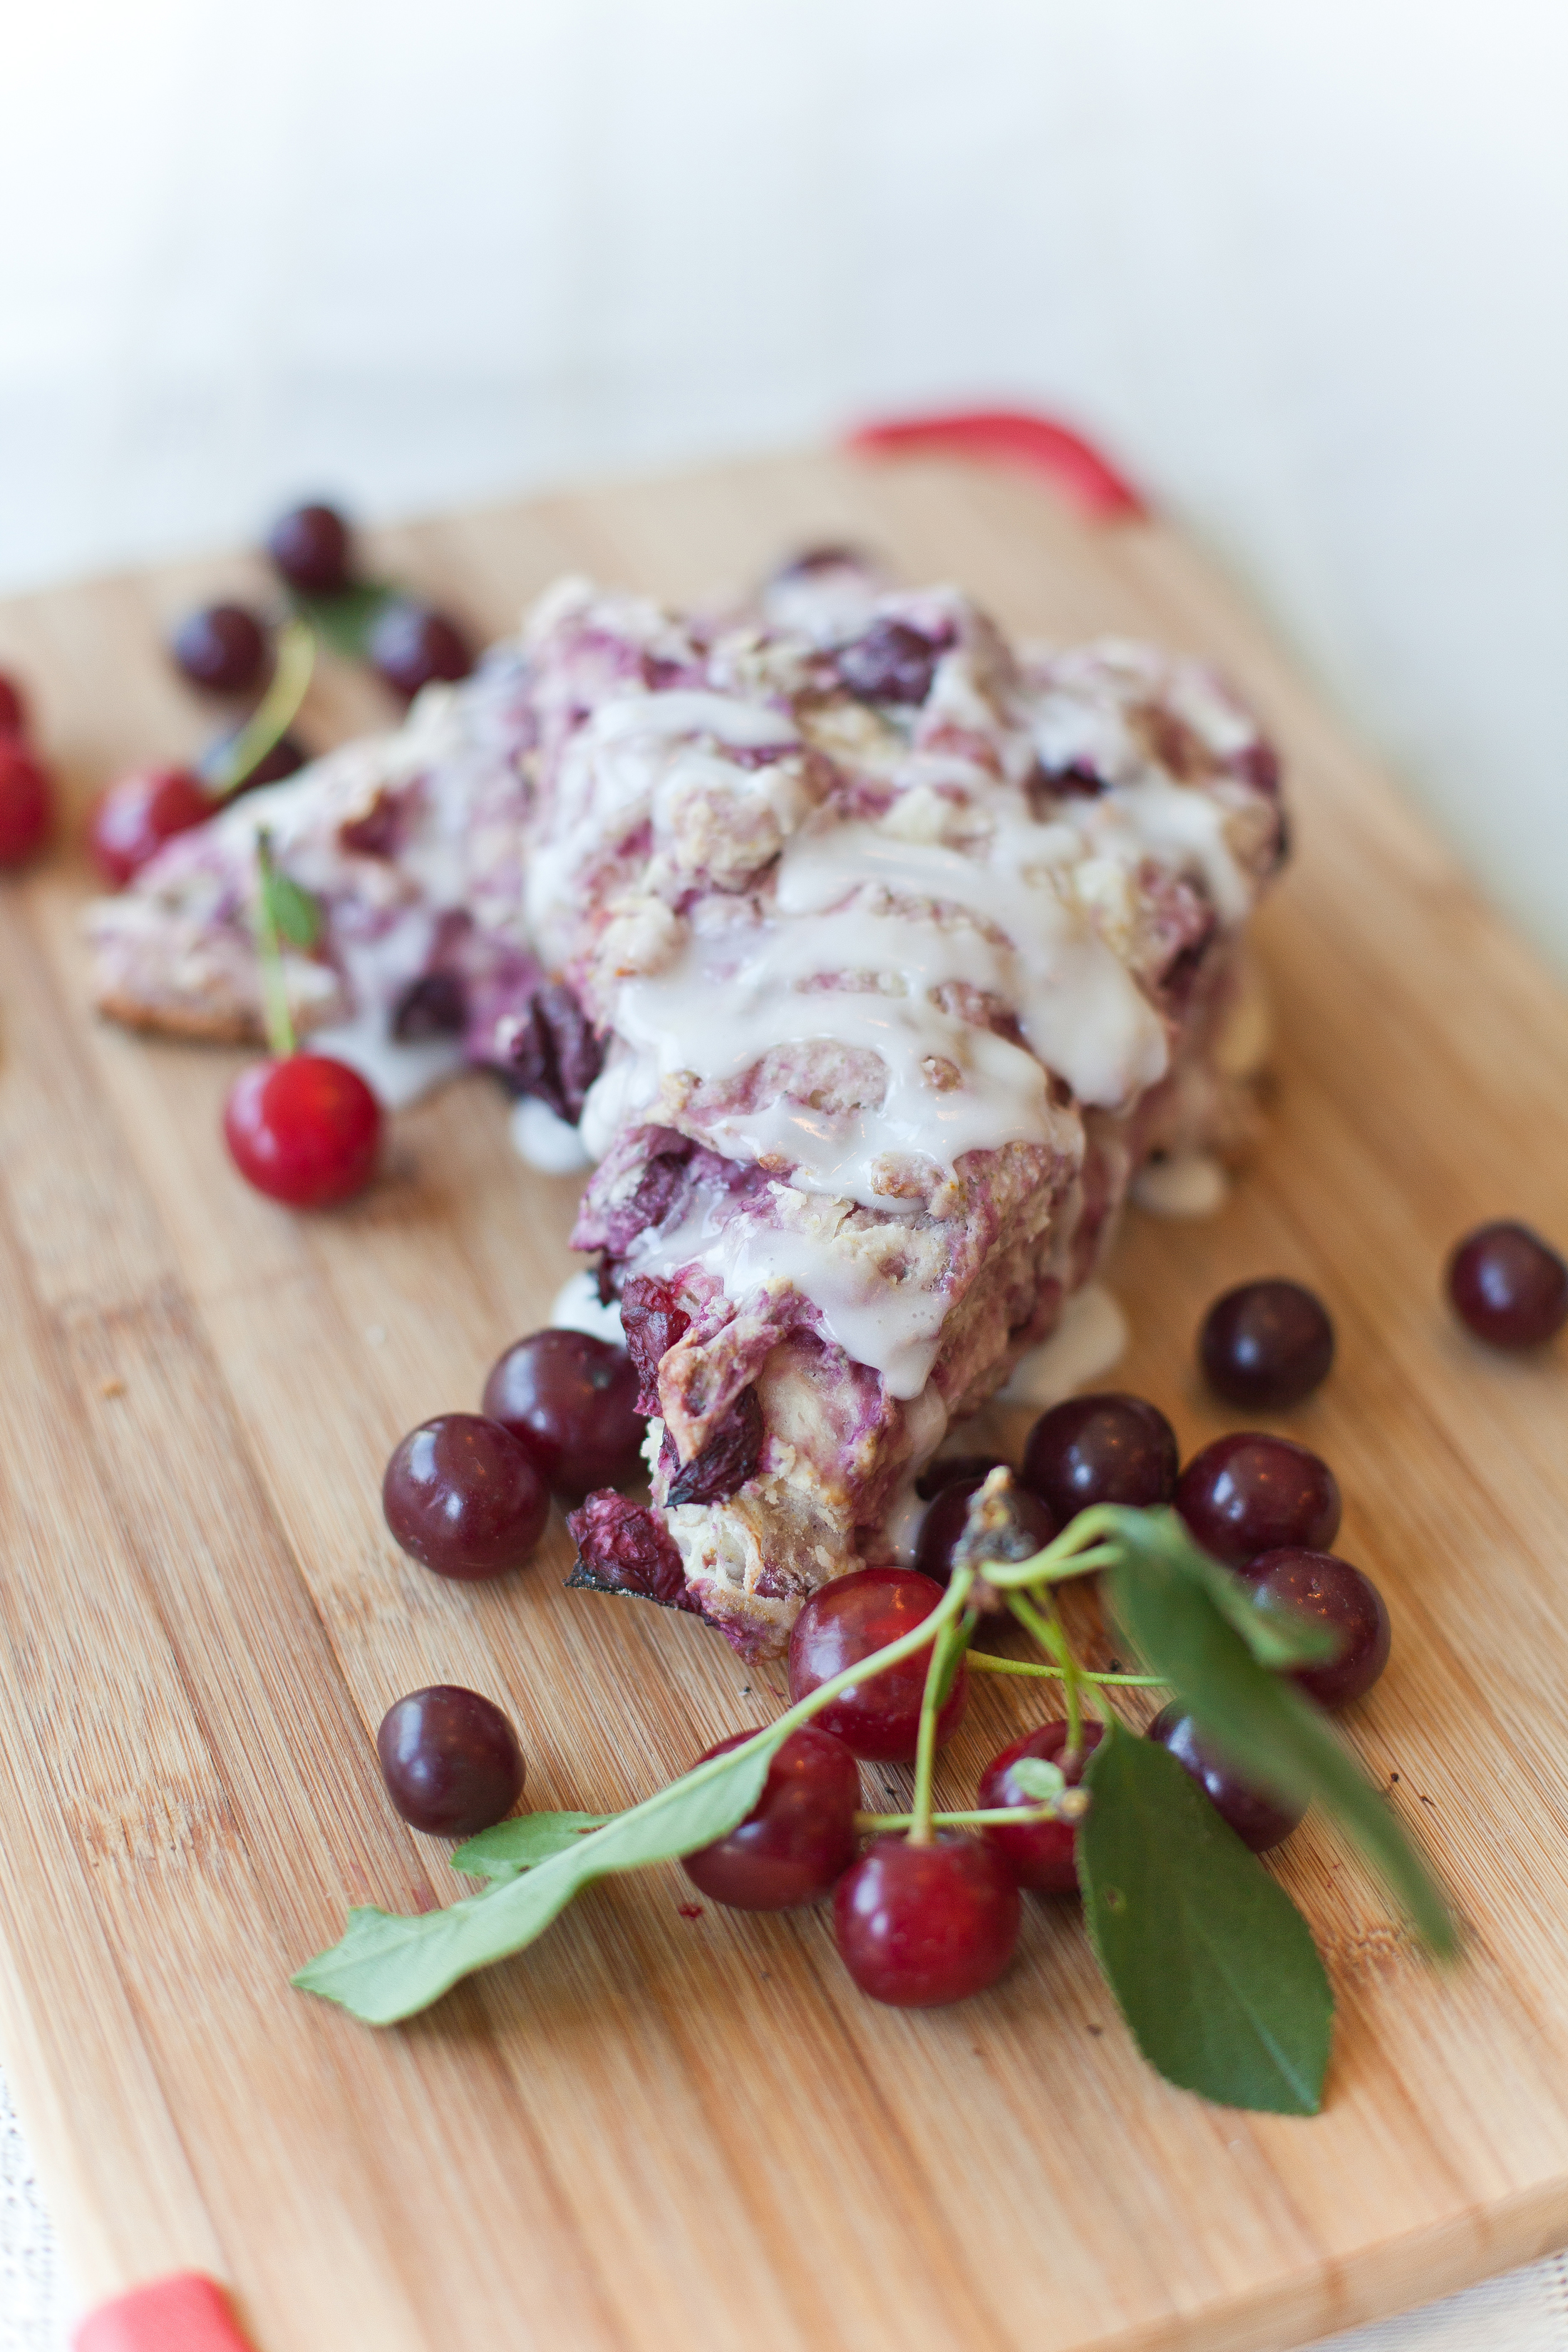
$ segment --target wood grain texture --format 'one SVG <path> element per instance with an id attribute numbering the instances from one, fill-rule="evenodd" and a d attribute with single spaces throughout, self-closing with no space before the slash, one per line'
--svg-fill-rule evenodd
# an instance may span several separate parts
<path id="1" fill-rule="evenodd" d="M 338 1932 L 346 1902 L 423 1906 L 458 1892 L 440 1846 L 402 1828 L 381 1795 L 371 1735 L 393 1697 L 437 1679 L 490 1692 L 521 1725 L 534 1805 L 617 1805 L 772 1707 L 776 1685 L 687 1620 L 562 1590 L 570 1549 L 557 1521 L 535 1566 L 496 1589 L 448 1587 L 402 1559 L 380 1524 L 379 1471 L 396 1436 L 436 1409 L 472 1405 L 494 1354 L 541 1318 L 563 1274 L 574 1187 L 521 1171 L 490 1087 L 468 1079 L 396 1120 L 385 1179 L 344 1213 L 298 1221 L 245 1190 L 223 1159 L 216 1115 L 234 1056 L 120 1034 L 87 1012 L 74 847 L 0 896 L 0 2039 L 82 2291 L 90 2297 L 187 2264 L 228 2279 L 261 2352 L 755 2348 L 755 2352 L 1145 2352 L 1287 2345 L 1440 2293 L 1568 2240 L 1568 1692 L 1562 1671 L 1568 1368 L 1486 1356 L 1444 1314 L 1437 1274 L 1452 1237 L 1489 1213 L 1568 1225 L 1568 1030 L 1562 997 L 1283 665 L 1255 622 L 1161 526 L 1086 530 L 1030 481 L 922 461 L 885 467 L 800 457 L 472 516 L 387 536 L 375 555 L 494 629 L 567 565 L 681 598 L 740 585 L 788 545 L 849 536 L 881 548 L 905 576 L 962 580 L 1016 626 L 1064 638 L 1113 627 L 1221 657 L 1281 735 L 1292 773 L 1301 854 L 1258 928 L 1281 1021 L 1278 1091 L 1258 1160 L 1219 1217 L 1201 1225 L 1129 1218 L 1110 1273 L 1135 1331 L 1122 1379 L 1167 1408 L 1189 1449 L 1226 1425 L 1195 1381 L 1193 1330 L 1215 1289 L 1264 1271 L 1299 1275 L 1329 1298 L 1342 1335 L 1333 1381 L 1283 1425 L 1333 1461 L 1348 1498 L 1342 1547 L 1383 1583 L 1395 1623 L 1393 1665 L 1350 1727 L 1470 1919 L 1467 1964 L 1439 1974 L 1411 1953 L 1348 1853 L 1309 1823 L 1279 1864 L 1321 1936 L 1342 2002 L 1327 2112 L 1310 2123 L 1218 2112 L 1161 2085 L 1131 2052 L 1068 1906 L 1031 1905 L 1019 1962 L 983 2000 L 923 2016 L 876 2010 L 847 1987 L 821 1916 L 681 1916 L 687 1884 L 672 1867 L 592 1890 L 529 1956 L 470 1982 L 421 2021 L 379 2035 L 287 1989 L 288 1971 Z M 29 678 L 75 804 L 131 759 L 190 751 L 202 722 L 158 658 L 156 630 L 194 594 L 253 583 L 242 560 L 108 582 L 0 607 L 0 657 Z M 954 1796 L 1034 1706 L 991 1679 L 941 1769 Z M 318 743 L 389 716 L 369 681 L 329 667 L 307 715 Z"/>

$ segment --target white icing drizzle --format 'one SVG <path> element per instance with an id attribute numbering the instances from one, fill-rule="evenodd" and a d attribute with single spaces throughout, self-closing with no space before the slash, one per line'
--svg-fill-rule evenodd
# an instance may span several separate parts
<path id="1" fill-rule="evenodd" d="M 518 1101 L 510 1114 L 510 1129 L 513 1148 L 529 1167 L 550 1175 L 565 1175 L 584 1171 L 592 1164 L 578 1129 L 560 1118 L 545 1101 L 531 1097 Z"/>
<path id="2" fill-rule="evenodd" d="M 1115 1297 L 1102 1285 L 1091 1282 L 1068 1299 L 1057 1328 L 1049 1338 L 1022 1356 L 997 1401 L 1044 1410 L 1110 1370 L 1124 1353 L 1129 1336 L 1127 1318 Z"/>
<path id="3" fill-rule="evenodd" d="M 1129 1191 L 1134 1202 L 1150 1214 L 1178 1219 L 1199 1219 L 1212 1215 L 1223 1206 L 1230 1189 L 1225 1168 L 1210 1154 L 1194 1151 L 1147 1161 L 1133 1178 Z"/>
<path id="4" fill-rule="evenodd" d="M 351 1021 L 313 1031 L 303 1042 L 307 1050 L 338 1058 L 360 1074 L 387 1109 L 404 1108 L 464 1067 L 460 1043 L 445 1038 L 403 1044 L 389 1037 L 384 1007 L 374 1003 Z"/>
<path id="5" fill-rule="evenodd" d="M 550 1327 L 581 1331 L 622 1346 L 626 1342 L 618 1303 L 611 1301 L 607 1306 L 599 1300 L 596 1275 L 589 1268 L 574 1273 L 559 1292 L 551 1309 Z"/>

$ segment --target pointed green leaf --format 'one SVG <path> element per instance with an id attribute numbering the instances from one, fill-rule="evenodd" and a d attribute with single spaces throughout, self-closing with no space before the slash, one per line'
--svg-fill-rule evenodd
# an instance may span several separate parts
<path id="1" fill-rule="evenodd" d="M 496 1879 L 513 1876 L 579 1843 L 584 1833 L 602 1827 L 609 1817 L 573 1811 L 540 1811 L 507 1820 L 467 1841 L 450 1855 L 451 1867 L 459 1873 Z"/>
<path id="2" fill-rule="evenodd" d="M 264 883 L 271 921 L 279 934 L 302 950 L 312 947 L 321 934 L 321 918 L 315 899 L 285 874 L 274 868 L 267 874 Z"/>
<path id="3" fill-rule="evenodd" d="M 1111 1723 L 1085 1770 L 1092 1805 L 1077 1836 L 1086 1922 L 1101 1968 L 1143 2055 L 1171 2083 L 1221 2104 L 1268 2112 L 1310 2116 L 1319 2110 L 1330 2047 L 1333 1995 L 1306 1924 L 1284 1891 L 1235 1834 L 1183 1766 L 1161 1744 L 1136 1738 Z"/>

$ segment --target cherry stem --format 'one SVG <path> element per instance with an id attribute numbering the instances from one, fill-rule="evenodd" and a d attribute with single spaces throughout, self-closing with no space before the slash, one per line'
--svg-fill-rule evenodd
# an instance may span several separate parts
<path id="1" fill-rule="evenodd" d="M 991 1673 L 1060 1680 L 1066 1679 L 1057 1664 L 1043 1664 L 1003 1658 L 984 1652 L 971 1651 L 969 1664 L 974 1669 Z M 1163 1678 L 1147 1675 L 1096 1672 L 1080 1666 L 1077 1669 L 1079 1679 L 1086 1684 L 1116 1686 L 1166 1688 L 1171 1686 Z"/>
<path id="2" fill-rule="evenodd" d="M 993 1824 L 1016 1826 L 1063 1819 L 1077 1819 L 1080 1809 L 1075 1806 L 1062 1812 L 1059 1800 L 1048 1800 L 1036 1805 L 963 1811 L 934 1811 L 928 1816 L 931 1828 L 985 1826 Z M 915 1817 L 912 1813 L 896 1814 L 857 1812 L 853 1824 L 859 1836 L 908 1830 L 911 1832 Z M 1079 1792 L 1073 1790 L 1063 1793 L 1074 1797 Z"/>
<path id="3" fill-rule="evenodd" d="M 206 781 L 214 798 L 221 801 L 233 793 L 285 734 L 301 707 L 312 676 L 316 654 L 316 636 L 301 620 L 288 621 L 279 635 L 272 678 L 259 704 L 230 745 L 226 755 L 208 771 Z"/>
<path id="4" fill-rule="evenodd" d="M 258 879 L 255 920 L 265 1024 L 269 1048 L 279 1059 L 287 1059 L 296 1052 L 297 1038 L 291 1015 L 273 900 L 273 887 L 276 877 L 269 833 L 262 827 L 256 836 L 256 854 Z"/>
<path id="5" fill-rule="evenodd" d="M 954 1651 L 966 1646 L 973 1620 L 966 1630 L 949 1621 L 933 1641 L 922 1696 L 917 1740 L 913 1807 L 910 1822 L 910 1843 L 920 1846 L 932 1843 L 931 1810 L 932 1786 L 938 1714 L 952 1678 L 950 1663 L 955 1671 Z"/>
<path id="6" fill-rule="evenodd" d="M 1007 1595 L 1010 1610 L 1052 1661 L 1064 1685 L 1068 1732 L 1066 1753 L 1074 1759 L 1082 1752 L 1082 1671 L 1078 1665 L 1052 1603 L 1052 1614 L 1048 1619 L 1019 1591 Z"/>

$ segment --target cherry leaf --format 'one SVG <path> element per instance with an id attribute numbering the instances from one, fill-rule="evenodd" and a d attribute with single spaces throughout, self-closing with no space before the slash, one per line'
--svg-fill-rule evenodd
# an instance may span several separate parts
<path id="1" fill-rule="evenodd" d="M 578 1843 L 584 1833 L 602 1827 L 610 1817 L 574 1811 L 539 1811 L 507 1820 L 470 1838 L 449 1856 L 454 1871 L 497 1880 L 517 1874 Z"/>

